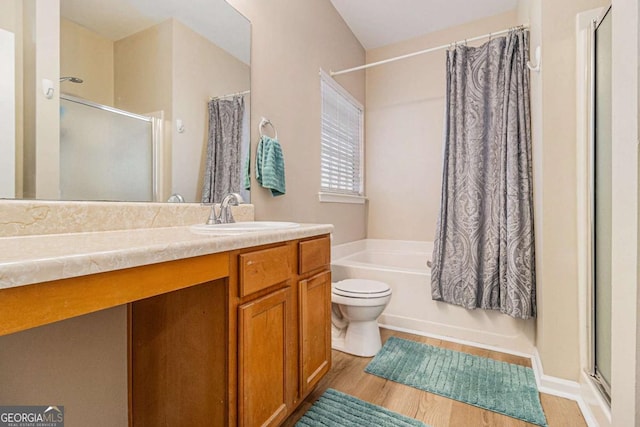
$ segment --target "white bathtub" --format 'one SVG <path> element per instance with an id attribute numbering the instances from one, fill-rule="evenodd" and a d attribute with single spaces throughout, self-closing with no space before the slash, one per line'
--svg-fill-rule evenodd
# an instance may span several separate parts
<path id="1" fill-rule="evenodd" d="M 430 270 L 425 263 L 431 256 L 433 246 L 431 242 L 366 239 L 332 247 L 332 273 L 334 282 L 349 278 L 364 278 L 383 281 L 389 284 L 392 290 L 392 299 L 379 320 L 380 326 L 395 329 L 408 330 L 429 335 L 439 335 L 459 340 L 471 341 L 482 345 L 501 348 L 512 352 L 529 354 L 533 353 L 534 343 L 535 321 L 514 319 L 498 312 L 481 310 L 469 310 L 456 306 L 431 300 Z"/>

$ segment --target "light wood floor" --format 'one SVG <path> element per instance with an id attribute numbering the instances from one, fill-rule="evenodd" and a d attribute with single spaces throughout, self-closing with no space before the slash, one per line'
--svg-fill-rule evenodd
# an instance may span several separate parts
<path id="1" fill-rule="evenodd" d="M 337 351 L 333 351 L 332 369 L 294 414 L 285 421 L 283 426 L 292 426 L 324 392 L 328 388 L 332 388 L 388 409 L 422 421 L 432 427 L 462 426 L 466 427 L 479 426 L 501 427 L 506 426 L 522 427 L 534 425 L 522 421 L 397 383 L 363 372 L 371 358 L 362 358 L 345 354 Z M 541 394 L 541 401 L 549 427 L 562 426 L 562 427 L 587 426 L 577 404 L 571 400 L 545 394 Z M 432 345 L 525 366 L 531 366 L 529 359 L 449 342 L 385 329 L 380 329 L 383 343 L 390 335 L 410 339 Z"/>

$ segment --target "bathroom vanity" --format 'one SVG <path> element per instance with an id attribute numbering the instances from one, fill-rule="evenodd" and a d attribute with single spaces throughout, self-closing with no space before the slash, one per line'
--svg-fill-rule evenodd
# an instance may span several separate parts
<path id="1" fill-rule="evenodd" d="M 293 230 L 281 230 L 226 236 L 204 236 L 191 233 L 187 227 L 181 227 L 2 238 L 4 258 L 0 263 L 0 336 L 125 304 L 128 311 L 128 368 L 129 424 L 133 426 L 222 425 L 237 426 L 279 425 L 302 401 L 330 368 L 330 315 L 331 305 L 330 240 L 331 225 L 304 225 Z"/>

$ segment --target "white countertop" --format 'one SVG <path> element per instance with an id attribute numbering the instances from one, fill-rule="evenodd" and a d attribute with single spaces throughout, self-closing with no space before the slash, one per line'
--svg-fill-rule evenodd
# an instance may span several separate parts
<path id="1" fill-rule="evenodd" d="M 25 285 L 169 261 L 273 243 L 331 233 L 334 226 L 326 224 L 301 224 L 299 228 L 244 233 L 235 235 L 215 236 L 196 234 L 190 231 L 188 226 L 93 232 L 22 236 L 18 237 L 0 237 L 0 290 Z"/>

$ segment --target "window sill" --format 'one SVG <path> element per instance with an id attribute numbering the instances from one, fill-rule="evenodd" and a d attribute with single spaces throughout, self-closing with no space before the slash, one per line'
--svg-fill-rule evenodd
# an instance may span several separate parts
<path id="1" fill-rule="evenodd" d="M 348 195 L 344 194 L 336 193 L 323 192 L 319 192 L 318 194 L 320 203 L 336 203 L 359 204 L 364 204 L 367 199 L 363 196 Z"/>

